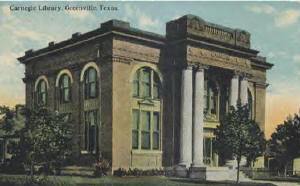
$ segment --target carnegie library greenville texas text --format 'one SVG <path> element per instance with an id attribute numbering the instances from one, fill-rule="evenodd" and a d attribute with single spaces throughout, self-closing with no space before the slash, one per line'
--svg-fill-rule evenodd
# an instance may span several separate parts
<path id="1" fill-rule="evenodd" d="M 53 11 L 57 12 L 64 11 L 103 11 L 117 11 L 118 9 L 118 7 L 114 6 L 109 6 L 100 4 L 100 5 L 97 6 L 93 5 L 75 6 L 67 5 L 57 6 L 59 5 L 54 6 L 46 5 L 34 5 L 26 6 L 10 5 L 9 7 L 10 11 L 24 11 L 28 12 L 37 11 Z"/>

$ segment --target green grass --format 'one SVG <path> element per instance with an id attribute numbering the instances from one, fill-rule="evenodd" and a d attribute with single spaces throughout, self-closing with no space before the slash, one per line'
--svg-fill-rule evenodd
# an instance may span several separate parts
<path id="1" fill-rule="evenodd" d="M 293 182 L 300 183 L 300 177 L 290 177 L 274 176 L 270 176 L 272 177 L 264 178 L 257 178 L 254 180 L 259 180 L 270 181 L 285 182 Z"/>
<path id="2" fill-rule="evenodd" d="M 39 185 L 48 186 L 72 186 L 76 185 L 81 186 L 101 186 L 99 185 L 108 186 L 123 186 L 127 185 L 136 186 L 185 186 L 211 186 L 215 185 L 220 186 L 224 186 L 237 185 L 232 182 L 203 182 L 195 180 L 185 179 L 172 178 L 160 177 L 114 177 L 110 176 L 99 178 L 94 178 L 75 176 L 48 176 L 47 181 Z M 29 177 L 22 175 L 5 175 L 1 174 L 0 177 L 0 186 L 15 186 L 28 185 L 32 186 L 32 184 L 28 183 Z M 251 183 L 241 183 L 238 185 L 245 186 L 265 186 L 269 185 L 272 186 L 272 184 L 265 184 Z"/>

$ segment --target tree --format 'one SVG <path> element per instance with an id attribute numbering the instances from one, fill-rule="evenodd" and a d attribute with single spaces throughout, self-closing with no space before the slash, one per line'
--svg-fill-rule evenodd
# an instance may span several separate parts
<path id="1" fill-rule="evenodd" d="M 224 119 L 214 132 L 216 137 L 215 144 L 216 148 L 220 155 L 223 155 L 225 159 L 235 158 L 237 162 L 237 184 L 239 181 L 239 174 L 241 158 L 244 156 L 250 161 L 253 162 L 258 156 L 262 155 L 264 150 L 264 146 L 265 142 L 264 135 L 261 131 L 257 123 L 249 117 L 249 112 L 248 105 L 242 106 L 239 102 L 236 107 L 230 107 L 230 110 L 227 114 Z"/>
<path id="2" fill-rule="evenodd" d="M 258 157 L 264 154 L 264 153 L 266 149 L 266 142 L 264 134 L 259 127 L 258 124 L 253 121 L 251 121 L 248 129 L 250 134 L 249 137 L 247 147 L 247 154 L 246 152 L 247 164 L 250 166 L 254 166 L 254 164 L 257 158 Z"/>
<path id="3" fill-rule="evenodd" d="M 35 110 L 28 110 L 25 112 L 26 120 L 26 124 L 21 133 L 21 139 L 18 148 L 20 156 L 24 157 L 24 162 L 30 165 L 30 171 L 32 178 L 34 171 L 34 165 L 44 165 L 44 167 L 57 166 L 63 161 L 68 154 L 70 154 L 71 148 L 72 131 L 71 129 L 70 122 L 65 119 L 66 115 L 55 113 L 57 112 L 52 112 L 45 108 L 40 108 Z"/>
<path id="4" fill-rule="evenodd" d="M 288 166 L 293 160 L 294 159 L 300 156 L 300 116 L 296 114 L 295 113 L 294 117 L 289 117 L 285 120 L 283 124 L 278 125 L 275 132 L 271 135 L 271 138 L 269 142 L 269 146 L 271 154 L 272 154 L 279 165 L 279 170 L 281 166 L 284 170 L 284 174 L 286 177 L 287 173 L 287 170 Z"/>
<path id="5" fill-rule="evenodd" d="M 2 117 L 0 121 L 0 129 L 3 131 L 0 131 L 4 134 L 3 135 L 10 133 L 13 129 L 14 125 L 14 110 L 9 108 L 10 107 L 4 106 L 0 106 L 0 115 L 2 115 Z"/>
<path id="6" fill-rule="evenodd" d="M 14 146 L 16 142 L 19 138 L 20 131 L 24 126 L 24 118 L 21 116 L 19 116 L 19 113 L 21 113 L 23 108 L 25 108 L 21 105 L 16 105 L 15 109 L 10 108 L 7 106 L 0 106 L 0 137 L 1 139 L 2 137 L 4 150 L 3 157 L 5 161 L 5 155 L 9 147 L 14 147 Z M 14 148 L 9 148 L 12 149 Z"/>

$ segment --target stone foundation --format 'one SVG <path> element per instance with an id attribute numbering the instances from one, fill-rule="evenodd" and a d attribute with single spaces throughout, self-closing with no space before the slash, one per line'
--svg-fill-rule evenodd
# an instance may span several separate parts
<path id="1" fill-rule="evenodd" d="M 177 166 L 173 168 L 173 174 L 169 173 L 168 176 L 171 176 L 183 178 L 189 178 L 201 180 L 215 180 L 213 181 L 220 180 L 230 180 L 230 171 L 228 167 L 190 167 L 188 170 L 185 166 L 179 165 L 177 165 Z"/>
<path id="2" fill-rule="evenodd" d="M 229 180 L 230 171 L 228 167 L 207 167 L 206 170 L 206 180 L 212 180 L 216 181 L 221 180 Z"/>
<path id="3" fill-rule="evenodd" d="M 178 177 L 187 178 L 189 174 L 189 172 L 185 165 L 176 165 L 178 166 L 174 167 L 174 174 L 172 174 L 176 177 Z"/>
<path id="4" fill-rule="evenodd" d="M 206 169 L 208 168 L 204 167 L 190 167 L 189 172 L 189 177 L 195 179 L 206 180 Z"/>

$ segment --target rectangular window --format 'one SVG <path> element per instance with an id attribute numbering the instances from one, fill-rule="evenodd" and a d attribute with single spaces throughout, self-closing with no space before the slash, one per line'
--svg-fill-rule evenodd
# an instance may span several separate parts
<path id="1" fill-rule="evenodd" d="M 143 149 L 150 149 L 150 112 L 142 111 L 141 113 L 141 117 L 142 133 L 142 142 L 141 144 Z"/>
<path id="2" fill-rule="evenodd" d="M 159 99 L 160 92 L 159 87 L 159 83 L 160 81 L 157 75 L 155 74 L 153 78 L 154 78 L 153 83 L 153 98 L 155 99 Z"/>
<path id="3" fill-rule="evenodd" d="M 89 82 L 89 87 L 90 93 L 89 97 L 91 98 L 95 98 L 96 96 L 96 91 L 97 93 L 96 86 L 96 82 L 91 82 L 90 84 Z"/>
<path id="4" fill-rule="evenodd" d="M 148 69 L 146 69 L 140 72 L 142 72 L 142 89 L 143 97 L 150 97 L 151 95 L 151 71 Z"/>
<path id="5" fill-rule="evenodd" d="M 85 112 L 85 149 L 91 153 L 96 153 L 98 137 L 98 124 L 98 111 L 96 110 L 91 110 L 93 111 L 89 111 Z"/>
<path id="6" fill-rule="evenodd" d="M 204 138 L 204 162 L 206 165 L 210 165 L 212 161 L 212 138 Z"/>
<path id="7" fill-rule="evenodd" d="M 64 102 L 69 102 L 70 101 L 69 88 L 65 88 L 63 89 L 64 93 L 63 96 L 64 94 Z"/>
<path id="8" fill-rule="evenodd" d="M 132 113 L 132 147 L 133 149 L 137 149 L 138 147 L 139 131 L 139 110 L 133 110 Z"/>
<path id="9" fill-rule="evenodd" d="M 135 73 L 133 81 L 133 95 L 134 97 L 138 97 L 139 95 L 139 73 L 137 73 L 139 72 Z"/>
<path id="10" fill-rule="evenodd" d="M 159 114 L 158 112 L 154 112 L 153 115 L 153 149 L 159 149 L 159 145 L 160 131 L 160 127 L 159 125 L 160 121 L 159 123 L 160 117 L 159 119 Z"/>
<path id="11" fill-rule="evenodd" d="M 156 83 L 155 85 L 154 83 L 153 88 L 153 98 L 155 99 L 159 99 L 159 89 Z"/>

